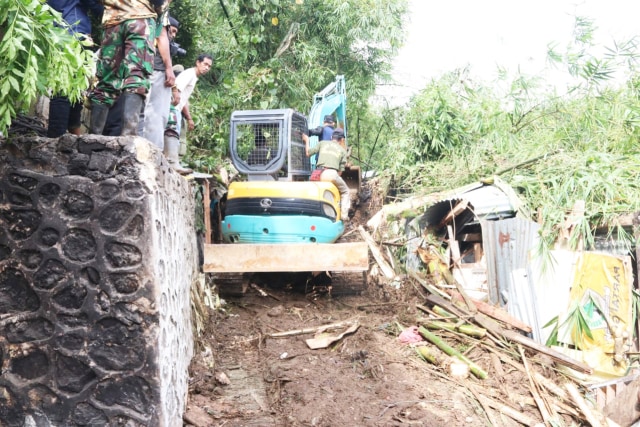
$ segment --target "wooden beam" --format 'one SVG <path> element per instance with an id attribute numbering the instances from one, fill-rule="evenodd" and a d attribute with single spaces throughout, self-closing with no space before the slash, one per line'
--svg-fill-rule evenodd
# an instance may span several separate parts
<path id="1" fill-rule="evenodd" d="M 210 201 L 210 190 L 209 179 L 202 180 L 204 185 L 203 193 L 204 191 L 203 198 L 204 218 L 205 232 L 205 243 L 210 244 L 212 241 L 211 216 Z"/>
<path id="2" fill-rule="evenodd" d="M 466 200 L 462 200 L 456 204 L 456 205 L 441 221 L 438 228 L 442 228 L 443 227 L 455 219 L 455 217 L 462 213 L 468 206 L 469 202 Z M 451 234 L 449 238 L 454 238 Z"/>
<path id="3" fill-rule="evenodd" d="M 349 242 L 348 243 L 304 244 L 205 244 L 203 271 L 207 273 L 284 272 L 322 271 L 367 271 L 369 267 L 368 247 L 366 242 Z"/>
<path id="4" fill-rule="evenodd" d="M 527 324 L 512 316 L 507 312 L 499 307 L 494 306 L 485 302 L 472 299 L 473 303 L 479 311 L 495 319 L 528 333 L 532 333 L 532 328 Z M 454 301 L 464 301 L 461 295 L 451 291 L 451 296 Z"/>
<path id="5" fill-rule="evenodd" d="M 631 425 L 640 418 L 640 409 L 638 405 L 638 394 L 640 391 L 640 379 L 637 378 L 628 383 L 625 388 L 619 386 L 625 383 L 623 378 L 616 384 L 611 385 L 616 388 L 615 393 L 615 397 L 611 400 L 607 399 L 604 408 L 602 408 L 604 415 L 621 425 Z"/>

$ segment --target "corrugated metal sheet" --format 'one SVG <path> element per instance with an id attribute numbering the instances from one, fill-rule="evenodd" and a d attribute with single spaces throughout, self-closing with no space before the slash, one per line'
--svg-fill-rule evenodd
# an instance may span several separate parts
<path id="1" fill-rule="evenodd" d="M 610 236 L 600 235 L 596 235 L 594 238 L 594 249 L 597 251 L 607 253 L 612 255 L 625 256 L 632 256 L 633 252 L 633 248 L 631 243 L 627 241 Z"/>
<path id="2" fill-rule="evenodd" d="M 512 205 L 510 197 L 497 187 L 493 185 L 486 185 L 462 194 L 456 194 L 455 198 L 468 200 L 473 207 L 473 210 L 477 217 L 481 219 L 493 220 L 513 217 L 515 215 L 516 207 Z"/>
<path id="3" fill-rule="evenodd" d="M 464 200 L 468 201 L 471 206 L 471 212 L 466 211 L 463 215 L 466 217 L 457 219 L 456 223 L 460 222 L 464 224 L 471 223 L 477 223 L 479 219 L 483 219 L 494 220 L 508 218 L 515 216 L 517 208 L 512 201 L 510 196 L 495 186 L 480 184 L 471 188 L 465 187 L 461 190 L 457 190 L 449 197 L 434 204 L 425 211 L 423 218 L 429 225 L 439 224 L 449 211 L 459 203 Z"/>
<path id="4" fill-rule="evenodd" d="M 523 321 L 533 326 L 536 321 L 535 308 L 537 302 L 526 278 L 530 255 L 538 243 L 538 233 L 540 226 L 532 221 L 519 218 L 511 218 L 498 221 L 481 220 L 483 246 L 487 268 L 489 295 L 491 303 L 503 306 L 508 304 L 508 312 Z"/>

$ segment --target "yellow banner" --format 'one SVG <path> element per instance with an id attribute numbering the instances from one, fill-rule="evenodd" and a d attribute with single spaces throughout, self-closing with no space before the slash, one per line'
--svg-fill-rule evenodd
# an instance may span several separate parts
<path id="1" fill-rule="evenodd" d="M 629 258 L 585 251 L 579 259 L 569 301 L 578 302 L 592 336 L 588 336 L 583 331 L 580 337 L 575 328 L 572 332 L 573 343 L 583 352 L 584 359 L 597 373 L 619 376 L 625 375 L 628 365 L 624 346 L 632 334 L 632 296 L 631 287 L 633 282 L 632 271 Z"/>

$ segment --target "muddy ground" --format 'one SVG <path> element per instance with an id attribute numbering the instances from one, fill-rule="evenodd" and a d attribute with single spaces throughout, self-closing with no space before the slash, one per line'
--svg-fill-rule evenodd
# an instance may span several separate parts
<path id="1" fill-rule="evenodd" d="M 386 290 L 388 301 L 378 298 L 379 290 L 369 289 L 359 296 L 342 296 L 316 295 L 293 290 L 265 288 L 268 297 L 251 288 L 241 297 L 228 297 L 223 311 L 219 311 L 211 318 L 211 327 L 202 339 L 191 369 L 190 395 L 184 425 L 209 426 L 386 426 L 404 425 L 441 426 L 522 425 L 509 417 L 482 405 L 477 397 L 479 392 L 516 408 L 531 419 L 543 421 L 534 403 L 530 398 L 527 376 L 517 369 L 501 362 L 480 346 L 468 349 L 466 354 L 489 373 L 489 379 L 481 380 L 472 376 L 462 380 L 453 380 L 442 367 L 436 367 L 421 359 L 412 347 L 398 341 L 396 324 L 412 325 L 425 315 L 415 307 L 424 302 L 414 289 Z M 297 330 L 341 321 L 358 321 L 359 329 L 326 348 L 311 350 L 305 342 L 313 333 L 273 339 L 270 334 Z"/>

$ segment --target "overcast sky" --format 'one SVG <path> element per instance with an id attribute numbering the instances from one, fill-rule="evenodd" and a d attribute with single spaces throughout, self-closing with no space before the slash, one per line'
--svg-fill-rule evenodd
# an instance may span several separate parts
<path id="1" fill-rule="evenodd" d="M 561 47 L 565 47 L 571 38 L 575 16 L 592 19 L 598 28 L 595 34 L 597 42 L 611 46 L 613 40 L 626 40 L 640 33 L 640 1 L 620 0 L 453 0 L 446 1 L 424 0 L 409 0 L 411 10 L 407 42 L 394 64 L 394 74 L 400 83 L 398 87 L 382 89 L 385 95 L 391 93 L 405 101 L 427 82 L 443 73 L 470 65 L 474 77 L 489 81 L 495 79 L 498 65 L 512 71 L 519 68 L 527 74 L 537 74 L 544 68 L 548 43 L 559 42 Z"/>

